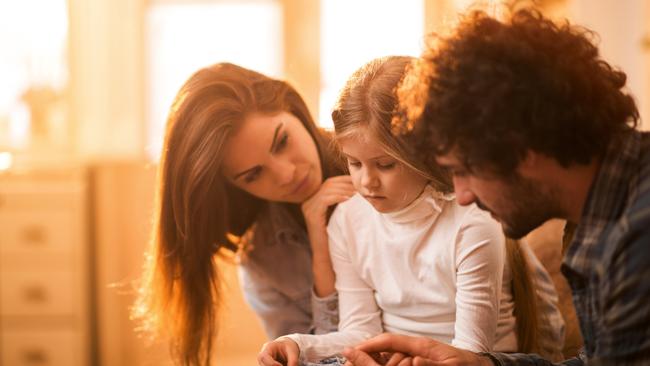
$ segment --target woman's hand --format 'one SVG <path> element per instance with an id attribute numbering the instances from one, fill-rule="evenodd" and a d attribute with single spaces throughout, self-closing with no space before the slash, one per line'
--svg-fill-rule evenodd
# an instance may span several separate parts
<path id="1" fill-rule="evenodd" d="M 327 209 L 331 206 L 349 199 L 355 192 L 350 175 L 343 175 L 328 178 L 323 182 L 318 191 L 304 202 L 301 207 L 308 229 L 325 230 L 327 221 Z"/>
<path id="2" fill-rule="evenodd" d="M 288 338 L 281 338 L 264 344 L 257 358 L 259 366 L 280 366 L 284 365 L 291 366 L 298 366 L 298 360 L 300 351 L 298 345 L 292 340 Z"/>
<path id="3" fill-rule="evenodd" d="M 355 192 L 350 176 L 346 175 L 328 178 L 324 181 L 317 192 L 304 202 L 301 207 L 305 219 L 311 248 L 312 248 L 312 269 L 314 280 L 314 291 L 318 297 L 325 297 L 330 295 L 335 292 L 334 282 L 335 278 L 329 253 L 328 244 L 328 238 L 326 229 L 327 223 L 327 211 L 329 207 L 333 205 L 349 199 Z"/>

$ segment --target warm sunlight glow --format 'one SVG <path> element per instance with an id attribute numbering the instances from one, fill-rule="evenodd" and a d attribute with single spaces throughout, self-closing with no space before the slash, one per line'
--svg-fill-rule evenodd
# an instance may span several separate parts
<path id="1" fill-rule="evenodd" d="M 4 171 L 10 169 L 12 165 L 13 161 L 13 157 L 11 153 L 7 152 L 0 152 L 0 171 Z"/>
<path id="2" fill-rule="evenodd" d="M 238 64 L 279 78 L 282 73 L 283 54 L 282 37 L 282 16 L 279 1 L 260 1 L 240 2 L 230 1 L 169 4 L 164 3 L 149 6 L 147 35 L 148 49 L 148 98 L 148 138 L 147 155 L 155 160 L 159 158 L 167 114 L 176 93 L 185 80 L 194 72 L 200 68 L 214 63 L 226 61 Z"/>
<path id="3" fill-rule="evenodd" d="M 422 50 L 424 30 L 424 5 L 422 0 L 400 2 L 385 0 L 321 0 L 321 56 L 321 66 L 320 125 L 326 128 L 332 128 L 331 110 L 340 90 L 351 73 L 365 63 L 376 57 L 392 55 L 405 55 L 418 56 Z"/>
<path id="4" fill-rule="evenodd" d="M 25 144 L 28 137 L 27 131 L 30 127 L 29 104 L 35 102 L 28 97 L 35 95 L 29 91 L 60 90 L 66 87 L 68 75 L 66 63 L 68 22 L 66 0 L 22 0 L 0 2 L 0 49 L 2 53 L 0 60 L 0 129 L 0 146 L 19 148 Z"/>

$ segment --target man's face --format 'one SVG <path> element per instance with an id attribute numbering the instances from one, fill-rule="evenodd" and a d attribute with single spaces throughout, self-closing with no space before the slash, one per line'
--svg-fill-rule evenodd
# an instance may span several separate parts
<path id="1" fill-rule="evenodd" d="M 464 205 L 476 203 L 478 207 L 491 213 L 492 217 L 501 223 L 505 234 L 509 237 L 519 239 L 551 218 L 559 216 L 557 201 L 552 191 L 543 187 L 541 183 L 535 180 L 521 176 L 517 170 L 509 177 L 502 177 L 492 173 L 488 173 L 486 169 L 469 171 L 453 152 L 436 157 L 438 164 L 448 169 L 452 175 L 456 198 L 459 204 Z"/>

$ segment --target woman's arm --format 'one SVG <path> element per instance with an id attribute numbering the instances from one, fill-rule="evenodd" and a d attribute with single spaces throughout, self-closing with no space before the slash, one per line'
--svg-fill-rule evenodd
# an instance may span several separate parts
<path id="1" fill-rule="evenodd" d="M 330 206 L 335 205 L 350 198 L 355 192 L 350 176 L 344 175 L 329 178 L 325 180 L 317 192 L 303 203 L 301 207 L 306 223 L 310 244 L 312 251 L 312 267 L 314 282 L 314 292 L 319 297 L 326 297 L 335 293 L 335 277 L 329 252 L 328 245 L 327 222 L 327 211 Z"/>
<path id="2" fill-rule="evenodd" d="M 311 316 L 308 311 L 308 299 L 305 299 L 306 304 L 301 307 L 299 303 L 282 293 L 272 286 L 259 275 L 240 265 L 239 270 L 240 281 L 245 299 L 261 320 L 266 333 L 269 339 L 274 339 L 285 334 L 297 332 L 310 332 L 312 325 L 312 321 Z"/>

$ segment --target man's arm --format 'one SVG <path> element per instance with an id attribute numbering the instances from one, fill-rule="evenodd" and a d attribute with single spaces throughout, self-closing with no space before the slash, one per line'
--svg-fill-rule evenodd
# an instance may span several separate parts
<path id="1" fill-rule="evenodd" d="M 400 352 L 413 357 L 413 364 L 420 366 L 444 365 L 449 366 L 491 366 L 495 365 L 532 366 L 579 366 L 584 365 L 583 359 L 576 358 L 557 363 L 553 363 L 536 355 L 495 353 L 476 353 L 458 348 L 424 337 L 416 337 L 386 333 L 364 342 L 353 349 L 346 349 L 343 353 L 351 366 L 379 366 L 370 355 L 374 353 L 385 352 Z"/>

